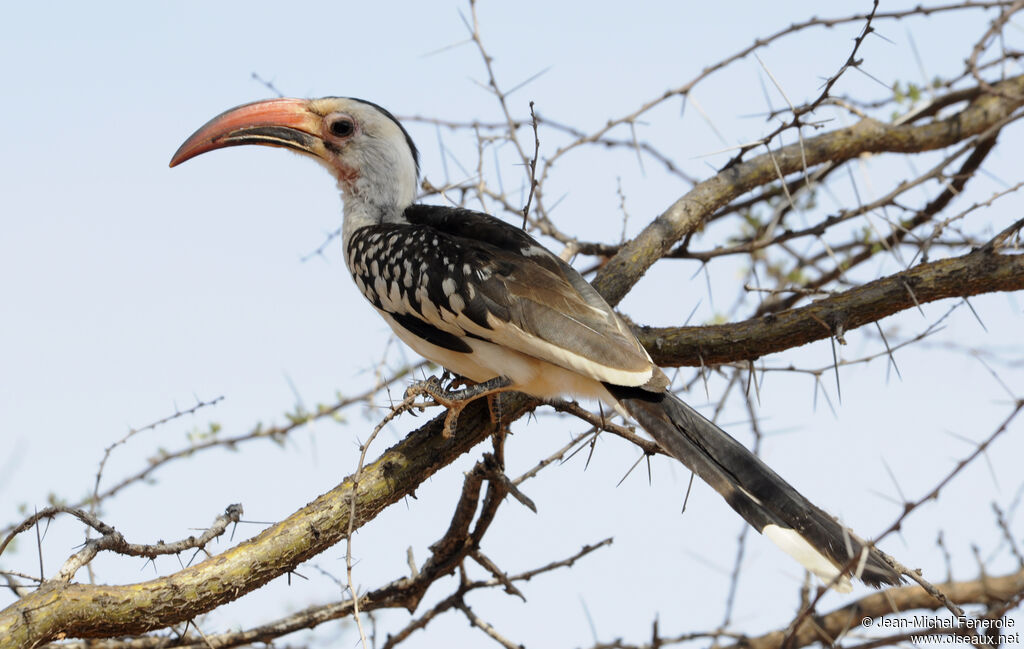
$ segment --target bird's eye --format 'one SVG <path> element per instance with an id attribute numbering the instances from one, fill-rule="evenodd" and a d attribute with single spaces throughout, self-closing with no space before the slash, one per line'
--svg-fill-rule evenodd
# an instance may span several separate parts
<path id="1" fill-rule="evenodd" d="M 331 134 L 337 137 L 344 138 L 351 136 L 355 130 L 354 122 L 347 116 L 340 116 L 329 124 L 329 130 Z"/>

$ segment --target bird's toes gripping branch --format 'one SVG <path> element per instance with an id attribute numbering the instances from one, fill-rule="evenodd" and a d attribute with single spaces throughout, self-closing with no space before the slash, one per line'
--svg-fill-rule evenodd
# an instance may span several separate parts
<path id="1" fill-rule="evenodd" d="M 447 438 L 454 434 L 459 414 L 470 402 L 478 398 L 492 395 L 507 389 L 512 385 L 511 379 L 502 375 L 481 383 L 470 383 L 465 379 L 458 377 L 451 382 L 447 388 L 443 386 L 441 380 L 433 376 L 425 380 L 414 383 L 406 390 L 406 398 L 418 396 L 428 396 L 436 403 L 448 409 L 443 429 L 443 435 Z M 466 383 L 466 387 L 459 389 L 450 389 L 457 383 Z"/>

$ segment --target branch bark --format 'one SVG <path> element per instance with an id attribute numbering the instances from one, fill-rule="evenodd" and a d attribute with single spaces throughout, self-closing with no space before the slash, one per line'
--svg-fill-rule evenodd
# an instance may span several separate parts
<path id="1" fill-rule="evenodd" d="M 890 614 L 915 610 L 938 610 L 942 605 L 922 588 L 915 586 L 905 586 L 874 593 L 824 615 L 807 617 L 796 630 L 786 629 L 776 630 L 756 637 L 746 638 L 722 649 L 777 649 L 788 638 L 787 649 L 796 649 L 816 643 L 832 645 L 843 635 L 851 630 L 864 629 L 863 620 L 867 619 L 872 621 Z M 978 579 L 942 584 L 937 587 L 953 602 L 960 605 L 980 603 L 1010 602 L 1024 591 L 1024 569 L 1004 576 L 993 577 L 983 576 Z"/>
<path id="2" fill-rule="evenodd" d="M 716 325 L 659 328 L 641 327 L 634 330 L 657 364 L 667 366 L 694 366 L 752 360 L 768 354 L 795 347 L 845 332 L 924 303 L 951 297 L 964 297 L 991 292 L 1024 290 L 1024 255 L 1004 255 L 980 249 L 966 255 L 917 265 L 905 271 L 888 276 L 799 308 L 767 314 L 740 322 Z"/>

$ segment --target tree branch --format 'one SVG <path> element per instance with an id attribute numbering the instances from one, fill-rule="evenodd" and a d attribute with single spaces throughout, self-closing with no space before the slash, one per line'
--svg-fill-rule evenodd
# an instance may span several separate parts
<path id="1" fill-rule="evenodd" d="M 891 125 L 867 118 L 848 128 L 840 129 L 781 148 L 729 167 L 690 190 L 653 221 L 634 239 L 628 243 L 599 271 L 592 283 L 612 305 L 617 304 L 652 265 L 669 252 L 676 242 L 697 229 L 718 209 L 753 188 L 777 181 L 780 175 L 785 176 L 822 163 L 849 159 L 863 153 L 899 152 L 905 153 L 935 150 L 986 132 L 1007 120 L 1024 102 L 1024 75 L 993 85 L 998 94 L 980 96 L 961 111 L 950 117 L 923 125 Z"/>
<path id="2" fill-rule="evenodd" d="M 349 528 L 350 504 L 355 501 L 355 530 L 374 518 L 382 509 L 414 492 L 419 484 L 490 435 L 496 428 L 484 399 L 470 403 L 460 415 L 457 433 L 447 438 L 440 433 L 446 416 L 440 416 L 413 432 L 362 469 L 354 497 L 351 477 L 297 512 L 253 538 L 203 562 L 164 577 L 136 584 L 114 586 L 44 582 L 40 588 L 0 612 L 0 648 L 29 647 L 63 636 L 94 637 L 142 633 L 192 619 L 295 569 L 300 563 L 340 542 Z M 502 398 L 500 422 L 511 422 L 536 404 L 522 396 Z"/>
<path id="3" fill-rule="evenodd" d="M 695 366 L 749 360 L 842 333 L 927 302 L 953 297 L 964 297 L 991 292 L 1024 290 L 1024 255 L 1002 255 L 980 249 L 966 255 L 917 265 L 908 270 L 888 276 L 799 308 L 728 324 L 658 328 L 640 327 L 635 331 L 657 364 L 667 366 Z"/>
<path id="4" fill-rule="evenodd" d="M 870 628 L 874 625 L 863 625 L 865 618 L 872 620 L 888 615 L 917 609 L 938 610 L 942 605 L 938 600 L 918 586 L 903 586 L 868 595 L 852 603 L 820 616 L 808 616 L 795 631 L 783 629 L 770 632 L 763 635 L 744 639 L 733 645 L 728 645 L 722 649 L 776 649 L 788 635 L 787 649 L 795 649 L 819 642 L 830 645 L 844 634 L 852 630 Z M 1000 577 L 983 576 L 977 579 L 938 585 L 938 589 L 951 601 L 960 605 L 1011 601 L 1024 591 L 1024 569 Z"/>

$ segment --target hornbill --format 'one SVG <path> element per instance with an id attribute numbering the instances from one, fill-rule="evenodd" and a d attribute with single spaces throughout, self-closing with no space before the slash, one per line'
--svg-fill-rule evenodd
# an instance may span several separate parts
<path id="1" fill-rule="evenodd" d="M 210 120 L 183 143 L 169 163 L 172 167 L 205 152 L 235 145 L 258 144 L 287 148 L 315 159 L 336 178 L 344 204 L 342 239 L 346 264 L 357 286 L 402 341 L 423 356 L 478 385 L 465 389 L 478 395 L 511 388 L 544 400 L 562 395 L 599 399 L 639 423 L 665 450 L 714 488 L 748 523 L 837 590 L 850 590 L 849 573 L 875 587 L 902 581 L 885 557 L 805 498 L 750 451 L 669 391 L 669 381 L 622 319 L 578 272 L 522 230 L 487 214 L 464 209 L 415 203 L 419 172 L 418 151 L 407 131 L 389 111 L 369 101 L 351 98 L 329 97 L 313 100 L 281 98 L 240 105 Z"/>

